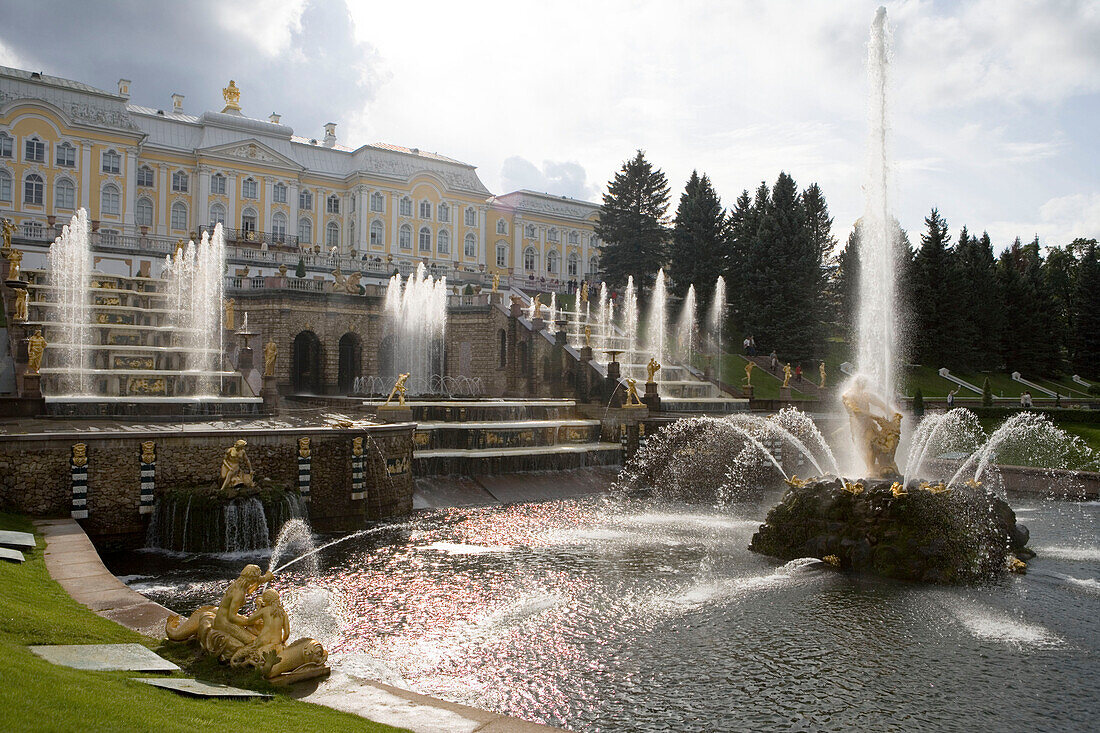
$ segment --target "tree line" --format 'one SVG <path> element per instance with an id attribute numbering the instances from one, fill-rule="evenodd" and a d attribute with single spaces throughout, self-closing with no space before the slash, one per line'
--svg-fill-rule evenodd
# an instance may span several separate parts
<path id="1" fill-rule="evenodd" d="M 682 192 L 673 217 L 669 217 L 670 189 L 666 175 L 638 151 L 609 182 L 596 232 L 603 242 L 601 265 L 607 283 L 620 288 L 631 274 L 644 291 L 651 287 L 656 269 L 665 266 L 672 292 L 680 297 L 694 284 L 701 313 L 709 306 L 717 276 L 723 275 L 727 285 L 728 331 L 753 336 L 761 349 L 775 349 L 791 360 L 810 361 L 823 356 L 826 338 L 851 339 L 855 327 L 859 272 L 859 222 L 839 252 L 824 194 L 815 182 L 801 190 L 790 175 L 782 171 L 772 186 L 763 181 L 752 193 L 744 189 L 727 211 L 707 175 L 693 171 Z M 987 232 L 975 237 L 964 226 L 953 243 L 945 219 L 933 208 L 916 248 L 898 226 L 897 301 L 905 358 L 911 362 L 962 371 L 1005 369 L 1037 374 L 1055 374 L 1071 370 L 1081 375 L 1100 376 L 1100 251 L 1095 240 L 1078 239 L 1066 246 L 1042 248 L 1037 239 L 1026 245 L 1018 239 L 998 256 Z"/>

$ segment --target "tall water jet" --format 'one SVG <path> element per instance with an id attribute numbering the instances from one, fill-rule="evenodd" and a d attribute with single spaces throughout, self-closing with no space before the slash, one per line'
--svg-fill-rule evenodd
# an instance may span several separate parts
<path id="1" fill-rule="evenodd" d="M 723 276 L 719 275 L 716 280 L 714 295 L 708 315 L 708 323 L 712 340 L 715 357 L 716 378 L 720 383 L 722 378 L 722 354 L 723 330 L 726 308 L 726 284 Z"/>
<path id="2" fill-rule="evenodd" d="M 192 242 L 166 257 L 164 273 L 166 281 L 171 325 L 176 329 L 176 344 L 182 352 L 186 371 L 195 373 L 194 395 L 213 398 L 221 393 L 221 361 L 224 345 L 224 330 L 222 326 L 222 306 L 224 295 L 224 279 L 225 245 L 222 227 L 217 224 L 212 235 L 205 230 L 198 245 Z"/>
<path id="3" fill-rule="evenodd" d="M 607 327 L 608 317 L 609 292 L 606 283 L 601 283 L 600 286 L 596 315 L 597 329 L 597 349 L 601 351 L 606 351 L 609 347 L 609 328 Z"/>
<path id="4" fill-rule="evenodd" d="M 860 228 L 860 266 L 856 364 L 859 372 L 865 376 L 871 389 L 890 401 L 894 395 L 894 374 L 897 346 L 895 315 L 896 282 L 895 273 L 897 241 L 896 226 L 890 213 L 889 180 L 890 173 L 888 139 L 888 82 L 890 39 L 886 21 L 886 8 L 880 6 L 871 27 L 867 63 L 870 91 L 869 95 L 866 181 L 864 187 L 865 209 Z"/>
<path id="5" fill-rule="evenodd" d="M 637 337 L 638 323 L 637 296 L 634 278 L 630 275 L 624 292 L 622 309 L 622 329 L 626 338 L 625 348 L 633 355 L 638 349 Z M 631 361 L 637 361 L 632 356 Z"/>
<path id="6" fill-rule="evenodd" d="M 685 296 L 677 323 L 676 344 L 676 360 L 683 363 L 690 363 L 696 348 L 696 293 L 694 285 L 690 285 Z"/>
<path id="7" fill-rule="evenodd" d="M 646 349 L 648 354 L 663 364 L 668 363 L 667 336 L 667 296 L 665 276 L 663 268 L 657 272 L 654 284 L 647 316 L 646 339 Z"/>
<path id="8" fill-rule="evenodd" d="M 405 282 L 396 274 L 389 280 L 384 301 L 385 324 L 384 328 L 382 370 L 385 378 L 392 381 L 398 374 L 407 373 L 411 375 L 406 387 L 414 394 L 430 391 L 431 377 L 443 375 L 447 293 L 446 278 L 433 279 L 421 262 Z"/>
<path id="9" fill-rule="evenodd" d="M 50 247 L 48 255 L 49 283 L 53 291 L 54 305 L 52 320 L 57 323 L 57 333 L 50 338 L 55 341 L 55 348 L 51 349 L 51 366 L 59 369 L 58 394 L 66 396 L 79 396 L 89 394 L 92 384 L 87 371 L 90 367 L 92 342 L 91 325 L 92 320 L 90 283 L 92 264 L 87 212 L 81 208 Z"/>

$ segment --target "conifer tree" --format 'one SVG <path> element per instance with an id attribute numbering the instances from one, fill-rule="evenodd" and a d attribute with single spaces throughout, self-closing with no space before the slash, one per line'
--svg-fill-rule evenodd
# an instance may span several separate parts
<path id="1" fill-rule="evenodd" d="M 1083 246 L 1083 253 L 1079 262 L 1074 291 L 1073 312 L 1071 323 L 1073 364 L 1076 373 L 1094 378 L 1100 378 L 1100 252 L 1096 240 L 1090 240 Z"/>
<path id="2" fill-rule="evenodd" d="M 957 367 L 973 370 L 989 370 L 999 368 L 1000 362 L 998 337 L 1003 326 L 1003 311 L 996 274 L 996 263 L 988 233 L 983 233 L 981 238 L 971 237 L 965 226 L 960 233 L 953 257 L 958 283 L 958 305 L 955 328 L 959 338 L 954 339 L 958 355 Z"/>
<path id="3" fill-rule="evenodd" d="M 914 357 L 924 365 L 939 368 L 943 366 L 957 368 L 954 301 L 957 296 L 954 273 L 948 246 L 950 241 L 947 222 L 940 216 L 937 209 L 933 208 L 929 216 L 925 218 L 926 232 L 921 235 L 921 244 L 913 262 L 914 290 L 914 323 L 910 333 Z"/>
<path id="4" fill-rule="evenodd" d="M 725 276 L 729 293 L 729 303 L 734 314 L 737 328 L 744 330 L 744 314 L 746 310 L 746 276 L 749 253 L 754 242 L 759 225 L 760 214 L 770 192 L 765 184 L 761 183 L 754 200 L 747 190 L 742 191 L 729 215 L 728 227 L 729 235 L 729 254 Z"/>
<path id="5" fill-rule="evenodd" d="M 836 311 L 835 318 L 841 332 L 850 339 L 854 336 L 856 325 L 857 302 L 859 288 L 860 248 L 860 226 L 858 222 L 850 234 L 846 244 L 837 257 L 837 264 L 830 282 L 830 289 Z"/>
<path id="6" fill-rule="evenodd" d="M 600 219 L 596 229 L 597 235 L 603 242 L 600 258 L 608 283 L 617 286 L 625 284 L 628 276 L 632 274 L 641 286 L 651 285 L 657 270 L 666 264 L 668 235 L 667 228 L 667 215 L 669 188 L 665 174 L 650 164 L 640 149 L 634 158 L 624 162 L 622 168 L 609 183 L 600 212 Z"/>
<path id="7" fill-rule="evenodd" d="M 693 171 L 681 196 L 672 233 L 669 273 L 673 281 L 673 292 L 682 297 L 690 285 L 695 285 L 700 312 L 704 312 L 712 297 L 716 278 L 726 271 L 729 245 L 729 223 L 724 209 L 708 177 Z"/>

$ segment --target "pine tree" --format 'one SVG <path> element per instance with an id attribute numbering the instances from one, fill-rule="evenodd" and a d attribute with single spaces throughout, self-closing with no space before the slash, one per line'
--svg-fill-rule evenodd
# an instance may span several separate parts
<path id="1" fill-rule="evenodd" d="M 860 256 L 859 252 L 860 242 L 860 227 L 858 223 L 850 234 L 846 244 L 837 257 L 836 266 L 829 284 L 829 289 L 835 310 L 835 319 L 842 333 L 849 339 L 853 338 L 856 327 L 857 304 L 858 300 Z"/>
<path id="2" fill-rule="evenodd" d="M 726 271 L 729 245 L 729 227 L 726 213 L 707 176 L 700 176 L 694 170 L 681 196 L 672 233 L 672 244 L 670 254 L 670 273 L 673 283 L 673 292 L 682 297 L 690 285 L 695 285 L 700 312 L 705 312 L 712 297 L 716 278 Z"/>
<path id="3" fill-rule="evenodd" d="M 831 231 L 833 219 L 829 214 L 828 208 L 823 193 L 817 183 L 813 183 L 802 193 L 802 199 L 807 219 L 807 224 L 811 241 L 818 250 L 821 262 L 827 262 L 832 258 L 837 242 Z"/>
<path id="4" fill-rule="evenodd" d="M 729 254 L 725 276 L 729 293 L 729 302 L 736 322 L 735 326 L 745 332 L 744 315 L 747 309 L 746 291 L 747 271 L 750 251 L 755 240 L 762 209 L 770 193 L 765 183 L 761 183 L 755 202 L 747 190 L 742 191 L 729 215 L 728 229 L 729 233 Z"/>
<path id="5" fill-rule="evenodd" d="M 913 265 L 915 322 L 911 331 L 913 354 L 922 364 L 936 368 L 944 366 L 958 368 L 956 344 L 954 299 L 957 295 L 952 259 L 948 247 L 950 240 L 947 223 L 934 207 L 925 219 L 926 231 L 921 237 L 921 245 L 916 254 Z"/>
<path id="6" fill-rule="evenodd" d="M 1085 246 L 1079 262 L 1075 286 L 1071 322 L 1073 365 L 1076 373 L 1095 378 L 1100 377 L 1100 252 L 1096 240 L 1089 240 Z"/>
<path id="7" fill-rule="evenodd" d="M 623 286 L 630 274 L 643 286 L 650 286 L 657 270 L 666 264 L 667 256 L 667 214 L 669 187 L 665 175 L 649 163 L 640 149 L 634 158 L 625 162 L 608 186 L 608 190 L 604 197 L 596 232 L 603 243 L 600 259 L 608 283 L 615 286 Z"/>
<path id="8" fill-rule="evenodd" d="M 959 354 L 958 367 L 970 370 L 992 370 L 1000 366 L 998 337 L 1003 326 L 1003 307 L 999 292 L 995 261 L 988 233 L 984 233 L 980 239 L 970 236 L 965 226 L 960 233 L 953 257 L 958 283 L 958 304 L 955 327 L 958 335 L 954 345 Z"/>
<path id="9" fill-rule="evenodd" d="M 981 403 L 983 407 L 993 407 L 993 398 L 991 384 L 989 378 L 985 377 L 983 381 Z"/>

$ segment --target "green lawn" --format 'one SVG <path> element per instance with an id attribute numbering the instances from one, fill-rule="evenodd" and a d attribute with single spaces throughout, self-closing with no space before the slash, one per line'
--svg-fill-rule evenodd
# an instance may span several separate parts
<path id="1" fill-rule="evenodd" d="M 38 546 L 23 565 L 0 562 L 0 656 L 3 666 L 0 688 L 0 730 L 103 731 L 142 731 L 249 730 L 294 732 L 312 730 L 341 731 L 394 731 L 398 730 L 324 707 L 296 701 L 281 694 L 270 700 L 239 701 L 191 699 L 130 680 L 135 676 L 151 676 L 128 672 L 89 672 L 53 665 L 32 654 L 25 646 L 36 644 L 120 643 L 137 642 L 156 649 L 160 643 L 100 617 L 74 601 L 48 574 L 42 555 L 44 541 L 38 537 Z M 0 513 L 0 529 L 32 531 L 30 523 L 23 517 Z M 235 680 L 241 686 L 254 686 L 247 681 Z M 178 649 L 174 661 L 187 654 Z"/>
<path id="2" fill-rule="evenodd" d="M 754 399 L 776 400 L 780 398 L 779 392 L 782 382 L 782 375 L 777 376 L 772 374 L 766 369 L 759 366 L 752 371 L 752 380 Z M 723 353 L 722 358 L 722 366 L 721 379 L 728 384 L 740 387 L 744 380 L 744 371 L 747 360 L 739 354 L 733 354 Z M 807 400 L 812 399 L 799 391 L 792 386 L 792 400 Z M 719 376 L 716 369 L 715 376 Z"/>

